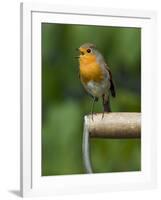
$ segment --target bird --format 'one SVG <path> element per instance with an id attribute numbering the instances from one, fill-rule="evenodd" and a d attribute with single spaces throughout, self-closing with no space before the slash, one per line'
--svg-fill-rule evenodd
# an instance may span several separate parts
<path id="1" fill-rule="evenodd" d="M 116 92 L 114 83 L 111 71 L 107 64 L 106 63 L 104 58 L 100 51 L 98 50 L 94 44 L 88 42 L 83 44 L 78 48 L 77 49 L 79 52 L 78 58 L 79 64 L 79 77 L 82 84 L 87 92 L 88 93 L 92 96 L 93 100 L 91 109 L 92 121 L 93 119 L 93 114 L 94 104 L 96 100 L 97 102 L 99 98 L 102 98 L 103 107 L 103 111 L 102 118 L 104 117 L 104 112 L 111 112 L 110 103 L 110 92 L 113 97 L 117 96 L 116 95 Z"/>

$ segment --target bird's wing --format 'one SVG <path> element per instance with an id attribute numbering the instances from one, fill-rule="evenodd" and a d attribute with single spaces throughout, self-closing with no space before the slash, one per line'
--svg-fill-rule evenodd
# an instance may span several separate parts
<path id="1" fill-rule="evenodd" d="M 112 77 L 112 73 L 111 73 L 110 69 L 106 63 L 105 66 L 105 67 L 108 72 L 109 72 L 110 80 L 110 88 L 112 96 L 115 97 L 116 96 L 116 92 L 114 82 Z"/>

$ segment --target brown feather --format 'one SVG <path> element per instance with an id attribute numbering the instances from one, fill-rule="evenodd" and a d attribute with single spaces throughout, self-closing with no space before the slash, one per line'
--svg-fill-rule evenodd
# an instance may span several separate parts
<path id="1" fill-rule="evenodd" d="M 112 76 L 112 74 L 110 69 L 106 64 L 105 66 L 106 68 L 109 73 L 110 77 L 110 85 L 111 83 L 110 87 L 111 93 L 113 97 L 116 97 L 116 92 L 114 82 Z"/>

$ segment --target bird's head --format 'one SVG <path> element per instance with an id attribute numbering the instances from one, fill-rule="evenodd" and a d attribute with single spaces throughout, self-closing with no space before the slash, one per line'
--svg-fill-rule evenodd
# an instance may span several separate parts
<path id="1" fill-rule="evenodd" d="M 77 50 L 79 50 L 79 54 L 81 55 L 77 56 L 78 57 L 80 62 L 83 63 L 87 63 L 85 64 L 91 63 L 97 60 L 99 63 L 99 61 L 104 62 L 104 59 L 102 55 L 97 49 L 95 45 L 91 43 L 85 43 L 81 45 Z"/>
<path id="2" fill-rule="evenodd" d="M 79 50 L 79 56 L 78 56 L 80 61 L 87 62 L 87 61 L 91 62 L 96 59 L 97 54 L 95 53 L 97 52 L 96 47 L 94 44 L 90 43 L 85 43 L 81 45 L 77 50 Z"/>
<path id="3" fill-rule="evenodd" d="M 96 47 L 94 44 L 90 43 L 86 43 L 82 44 L 78 49 L 81 57 L 82 56 L 88 56 L 94 54 L 94 50 Z"/>

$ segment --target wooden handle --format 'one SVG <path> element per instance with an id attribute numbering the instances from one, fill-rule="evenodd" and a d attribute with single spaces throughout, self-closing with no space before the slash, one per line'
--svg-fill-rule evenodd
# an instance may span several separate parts
<path id="1" fill-rule="evenodd" d="M 140 138 L 141 136 L 141 113 L 134 113 L 118 112 L 116 113 L 112 112 L 110 113 L 105 113 L 103 119 L 102 117 L 102 113 L 98 113 L 94 115 L 93 116 L 93 121 L 91 115 L 86 116 L 88 123 L 89 124 L 87 124 L 90 137 L 103 138 L 113 138 L 117 139 L 130 138 Z"/>

